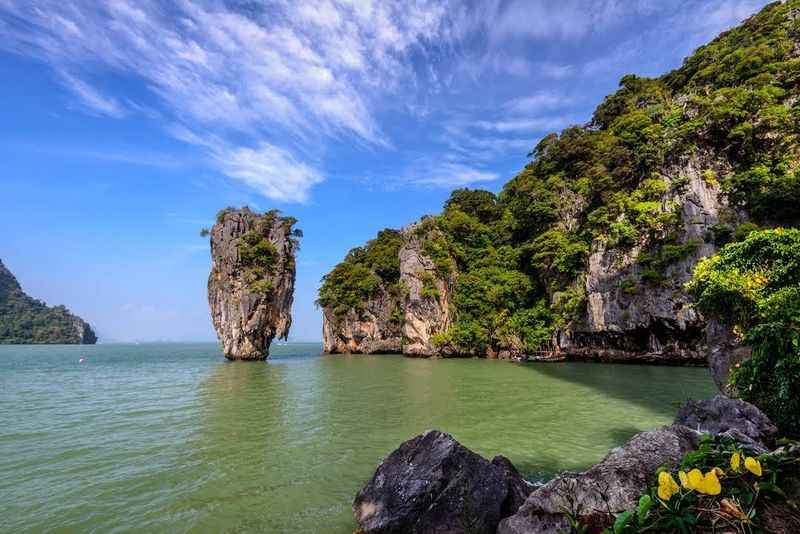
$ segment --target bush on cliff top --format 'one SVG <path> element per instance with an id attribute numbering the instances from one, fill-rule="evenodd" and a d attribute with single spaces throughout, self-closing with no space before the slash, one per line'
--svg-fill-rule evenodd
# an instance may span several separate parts
<path id="1" fill-rule="evenodd" d="M 388 288 L 399 283 L 400 273 L 399 250 L 403 239 L 397 230 L 386 229 L 379 232 L 377 237 L 369 242 L 363 247 L 356 247 L 349 252 L 343 261 L 336 266 L 332 271 L 323 277 L 317 304 L 323 307 L 331 309 L 336 317 L 341 317 L 352 311 L 360 312 L 363 308 L 364 302 L 376 295 L 382 287 Z"/>
<path id="2" fill-rule="evenodd" d="M 694 277 L 687 287 L 701 313 L 731 326 L 753 350 L 752 358 L 732 370 L 731 381 L 742 398 L 756 405 L 770 417 L 785 434 L 800 438 L 800 229 L 777 229 L 751 232 L 744 241 L 727 245 L 716 255 L 699 263 L 695 269 Z"/>

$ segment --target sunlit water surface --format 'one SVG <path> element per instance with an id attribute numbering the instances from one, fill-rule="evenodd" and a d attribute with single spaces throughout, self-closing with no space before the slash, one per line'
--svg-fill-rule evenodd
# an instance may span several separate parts
<path id="1" fill-rule="evenodd" d="M 531 479 L 544 480 L 558 470 L 585 468 L 637 432 L 670 422 L 681 400 L 712 395 L 713 387 L 706 369 L 577 363 L 525 364 L 480 360 L 429 360 L 387 356 L 322 356 L 320 344 L 275 345 L 268 363 L 225 362 L 216 344 L 145 344 L 129 345 L 0 347 L 0 532 L 219 532 L 352 533 L 354 524 L 349 506 L 356 491 L 370 476 L 382 458 L 409 437 L 432 427 L 448 431 L 465 445 L 488 457 L 504 453 Z"/>

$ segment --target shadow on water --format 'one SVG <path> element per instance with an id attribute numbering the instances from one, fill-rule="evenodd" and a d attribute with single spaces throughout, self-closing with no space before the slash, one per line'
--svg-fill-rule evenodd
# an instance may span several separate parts
<path id="1" fill-rule="evenodd" d="M 604 395 L 635 404 L 660 415 L 671 417 L 686 400 L 709 397 L 717 393 L 707 368 L 627 364 L 594 363 L 590 362 L 560 362 L 558 363 L 544 363 L 520 364 L 521 368 L 547 376 L 551 378 L 576 384 L 596 390 Z M 665 401 L 666 396 L 673 400 Z"/>

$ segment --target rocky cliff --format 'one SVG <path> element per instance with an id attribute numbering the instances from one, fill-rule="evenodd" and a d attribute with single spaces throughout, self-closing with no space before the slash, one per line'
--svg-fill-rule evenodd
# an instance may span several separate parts
<path id="1" fill-rule="evenodd" d="M 704 321 L 693 308 L 683 285 L 691 279 L 694 267 L 701 258 L 713 255 L 718 248 L 713 239 L 713 229 L 724 220 L 738 225 L 746 221 L 746 214 L 732 209 L 722 193 L 717 179 L 710 181 L 707 176 L 725 176 L 731 173 L 730 166 L 709 156 L 695 154 L 661 170 L 660 175 L 667 191 L 659 200 L 663 214 L 673 209 L 678 216 L 679 237 L 675 245 L 682 255 L 667 265 L 658 280 L 647 280 L 648 264 L 641 259 L 647 255 L 648 242 L 645 238 L 630 248 L 607 247 L 602 242 L 596 243 L 588 259 L 585 279 L 586 307 L 558 336 L 558 348 L 573 357 L 612 361 L 635 361 L 704 364 L 709 350 Z"/>
<path id="2" fill-rule="evenodd" d="M 677 364 L 703 364 L 711 353 L 715 379 L 723 380 L 729 362 L 743 357 L 736 353 L 736 335 L 713 328 L 696 312 L 684 287 L 700 259 L 760 228 L 789 227 L 800 225 L 800 184 L 797 171 L 800 148 L 800 95 L 797 66 L 800 62 L 799 1 L 769 4 L 760 13 L 697 50 L 681 67 L 657 79 L 624 75 L 616 92 L 603 99 L 588 123 L 544 136 L 531 151 L 532 160 L 496 194 L 477 190 L 455 190 L 440 213 L 398 233 L 401 241 L 392 260 L 397 275 L 390 280 L 381 278 L 368 262 L 359 265 L 361 275 L 327 277 L 324 293 L 348 298 L 326 300 L 328 305 L 361 313 L 359 328 L 370 333 L 362 339 L 385 338 L 381 318 L 401 310 L 401 349 L 406 355 L 467 355 L 493 357 L 532 355 Z M 326 321 L 328 338 L 356 339 L 356 332 Z M 391 288 L 401 297 L 380 313 L 374 310 L 387 304 L 378 287 Z M 350 351 L 361 344 L 358 340 L 338 345 Z"/>
<path id="3" fill-rule="evenodd" d="M 95 344 L 97 338 L 91 326 L 79 317 L 73 314 L 64 306 L 49 307 L 44 303 L 25 294 L 14 275 L 0 262 L 0 343 L 23 344 L 51 343 L 56 344 Z"/>
<path id="4" fill-rule="evenodd" d="M 282 217 L 274 210 L 261 215 L 245 207 L 241 209 L 228 208 L 220 212 L 210 234 L 212 265 L 208 283 L 208 297 L 213 323 L 227 358 L 235 360 L 262 360 L 267 358 L 272 340 L 276 337 L 286 339 L 292 322 L 291 313 L 295 280 L 295 255 L 298 249 L 301 232 L 292 228 L 296 220 L 290 217 Z"/>
<path id="5" fill-rule="evenodd" d="M 423 221 L 408 226 L 400 231 L 386 230 L 364 248 L 351 251 L 347 260 L 329 275 L 322 291 L 336 283 L 348 287 L 369 280 L 353 305 L 347 306 L 348 294 L 334 294 L 322 303 L 324 352 L 331 353 L 376 354 L 401 353 L 412 356 L 444 355 L 433 343 L 432 337 L 449 329 L 452 319 L 450 302 L 452 277 L 442 277 L 432 259 L 424 250 L 424 244 L 435 229 Z M 382 253 L 381 262 L 373 259 L 378 253 Z M 340 281 L 346 275 L 350 275 L 346 282 Z"/>

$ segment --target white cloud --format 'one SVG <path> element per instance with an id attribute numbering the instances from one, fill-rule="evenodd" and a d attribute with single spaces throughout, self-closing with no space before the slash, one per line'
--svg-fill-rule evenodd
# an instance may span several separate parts
<path id="1" fill-rule="evenodd" d="M 423 42 L 436 42 L 447 13 L 442 2 L 367 2 L 352 0 L 322 0 L 313 3 L 280 0 L 261 6 L 242 7 L 210 1 L 178 1 L 166 6 L 154 0 L 117 0 L 97 3 L 74 0 L 3 0 L 0 4 L 0 48 L 46 61 L 59 74 L 62 82 L 87 111 L 111 117 L 122 117 L 147 107 L 101 93 L 86 80 L 110 76 L 143 84 L 156 99 L 158 111 L 150 116 L 167 124 L 172 132 L 176 123 L 186 131 L 204 132 L 196 144 L 214 145 L 208 155 L 230 176 L 247 183 L 268 196 L 281 200 L 306 198 L 309 187 L 323 179 L 321 173 L 287 155 L 302 144 L 301 152 L 318 151 L 327 138 L 353 137 L 360 143 L 387 146 L 387 141 L 375 118 L 375 105 L 402 80 L 404 84 L 416 76 L 406 57 Z M 291 185 L 270 170 L 280 167 L 290 169 Z M 230 157 L 220 157 L 220 145 Z M 260 177 L 254 175 L 259 169 L 266 173 Z"/>
<path id="2" fill-rule="evenodd" d="M 322 181 L 320 173 L 313 168 L 297 160 L 287 151 L 263 141 L 256 149 L 242 148 L 227 150 L 216 155 L 221 167 L 227 175 L 241 180 L 267 197 L 288 202 L 302 202 L 307 200 L 309 191 L 312 186 Z"/>
<path id="3" fill-rule="evenodd" d="M 487 130 L 504 133 L 523 132 L 540 132 L 557 130 L 573 124 L 579 124 L 581 121 L 580 117 L 568 115 L 560 115 L 558 116 L 550 116 L 531 118 L 512 119 L 512 118 L 492 121 L 476 121 L 475 126 L 482 129 Z"/>
<path id="4" fill-rule="evenodd" d="M 415 176 L 409 180 L 417 184 L 444 188 L 461 187 L 473 184 L 498 180 L 501 176 L 497 173 L 482 169 L 476 168 L 466 164 L 457 162 L 443 162 L 427 169 L 419 169 L 415 170 Z"/>
<path id="5" fill-rule="evenodd" d="M 521 97 L 513 99 L 507 102 L 504 107 L 510 111 L 517 113 L 535 113 L 547 110 L 556 109 L 567 105 L 573 102 L 571 98 L 561 93 L 540 91 L 529 96 Z"/>
<path id="6" fill-rule="evenodd" d="M 82 105 L 91 113 L 117 118 L 123 117 L 126 113 L 124 109 L 118 101 L 112 97 L 105 96 L 86 82 L 72 75 L 65 72 L 60 72 L 59 76 L 64 84 L 79 100 Z"/>

